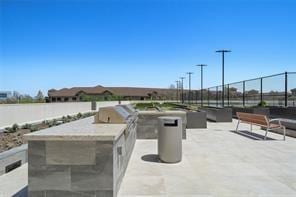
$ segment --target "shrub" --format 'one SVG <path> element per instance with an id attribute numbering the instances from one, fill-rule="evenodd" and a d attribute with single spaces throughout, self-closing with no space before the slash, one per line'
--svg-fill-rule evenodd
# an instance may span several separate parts
<path id="1" fill-rule="evenodd" d="M 26 124 L 21 127 L 23 129 L 30 129 L 32 125 L 30 124 Z"/>
<path id="2" fill-rule="evenodd" d="M 37 126 L 31 126 L 30 131 L 30 132 L 34 132 L 39 130 L 38 129 Z"/>
<path id="3" fill-rule="evenodd" d="M 267 105 L 266 101 L 260 101 L 257 106 L 262 107 L 266 107 Z"/>
<path id="4" fill-rule="evenodd" d="M 13 124 L 11 128 L 13 132 L 16 132 L 19 128 L 18 124 L 14 123 L 16 124 Z"/>
<path id="5" fill-rule="evenodd" d="M 64 123 L 68 122 L 68 120 L 64 115 L 61 120 L 62 120 L 63 124 Z"/>
<path id="6" fill-rule="evenodd" d="M 136 103 L 135 107 L 138 109 L 142 109 L 151 108 L 161 105 L 157 102 L 152 102 L 148 103 Z"/>
<path id="7" fill-rule="evenodd" d="M 47 127 L 52 127 L 53 126 L 53 122 L 51 121 L 49 121 L 47 125 L 49 126 Z"/>
<path id="8" fill-rule="evenodd" d="M 12 130 L 12 128 L 10 127 L 6 127 L 4 131 L 4 133 L 10 133 Z"/>
<path id="9" fill-rule="evenodd" d="M 83 115 L 79 112 L 77 115 L 77 117 L 79 120 L 82 116 Z"/>
<path id="10" fill-rule="evenodd" d="M 74 121 L 78 119 L 76 116 L 73 116 L 72 119 L 72 121 Z"/>
<path id="11" fill-rule="evenodd" d="M 55 119 L 52 120 L 52 125 L 57 125 L 57 120 Z"/>

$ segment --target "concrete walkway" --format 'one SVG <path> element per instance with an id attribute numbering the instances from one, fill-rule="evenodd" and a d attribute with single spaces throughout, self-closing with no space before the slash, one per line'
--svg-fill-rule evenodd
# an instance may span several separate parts
<path id="1" fill-rule="evenodd" d="M 188 140 L 183 140 L 183 158 L 182 162 L 175 164 L 166 164 L 157 162 L 157 140 L 137 140 L 135 148 L 122 184 L 119 193 L 120 197 L 150 196 L 151 197 L 190 197 L 219 197 L 251 197 L 255 196 L 262 197 L 296 197 L 296 139 L 287 137 L 286 141 L 282 141 L 282 136 L 277 134 L 269 134 L 270 139 L 265 141 L 259 139 L 265 133 L 257 127 L 254 133 L 247 132 L 249 125 L 241 125 L 242 132 L 239 134 L 229 131 L 235 129 L 235 122 L 233 123 L 208 123 L 208 129 L 193 129 L 187 131 Z"/>
<path id="2" fill-rule="evenodd" d="M 135 147 L 118 195 L 120 197 L 235 197 L 296 197 L 296 139 L 287 137 L 286 141 L 282 141 L 282 135 L 269 133 L 269 140 L 264 141 L 259 138 L 265 133 L 254 126 L 255 132 L 251 133 L 247 132 L 249 125 L 241 125 L 242 132 L 238 134 L 231 131 L 235 129 L 235 122 L 233 123 L 208 123 L 208 129 L 197 129 L 187 130 L 187 140 L 183 140 L 183 158 L 182 162 L 175 164 L 171 164 L 159 163 L 157 157 L 157 140 L 137 140 Z M 19 191 L 24 192 L 27 185 L 27 163 L 10 173 L 0 176 L 0 197 L 12 196 Z M 16 196 L 26 196 L 24 194 Z"/>
<path id="3" fill-rule="evenodd" d="M 6 174 L 0 176 L 0 197 L 10 197 L 15 195 L 16 196 L 25 197 L 27 196 L 26 192 L 28 181 L 27 176 L 28 178 L 28 167 L 27 163 L 20 167 Z"/>

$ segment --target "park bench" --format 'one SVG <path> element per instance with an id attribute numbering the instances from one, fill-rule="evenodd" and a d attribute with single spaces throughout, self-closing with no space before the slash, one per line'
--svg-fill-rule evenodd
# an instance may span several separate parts
<path id="1" fill-rule="evenodd" d="M 281 120 L 279 119 L 270 119 L 265 115 L 248 113 L 238 112 L 236 113 L 238 120 L 236 130 L 237 133 L 238 129 L 240 123 L 245 123 L 250 124 L 251 128 L 251 132 L 252 130 L 252 125 L 256 125 L 266 129 L 264 140 L 266 139 L 268 131 L 275 129 L 283 129 L 283 140 L 285 140 L 286 132 L 286 127 L 281 124 Z"/>

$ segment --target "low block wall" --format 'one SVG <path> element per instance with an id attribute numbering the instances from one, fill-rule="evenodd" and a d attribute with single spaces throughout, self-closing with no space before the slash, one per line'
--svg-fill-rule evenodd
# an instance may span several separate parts
<path id="1" fill-rule="evenodd" d="M 282 107 L 270 107 L 270 113 L 272 117 L 280 117 L 280 116 L 282 117 L 295 119 L 296 117 L 296 107 L 286 107 L 288 108 Z"/>
<path id="2" fill-rule="evenodd" d="M 67 102 L 63 103 L 45 103 L 23 104 L 0 104 L 0 128 L 4 128 L 12 125 L 15 123 L 20 124 L 40 122 L 44 120 L 56 118 L 63 116 L 76 114 L 80 112 L 83 113 L 92 111 L 91 102 Z M 108 101 L 104 102 L 97 102 L 96 107 L 97 111 L 100 107 L 113 106 L 118 105 L 118 101 Z M 130 101 L 122 101 L 122 104 L 128 104 Z"/>
<path id="3" fill-rule="evenodd" d="M 25 144 L 18 147 L 8 150 L 4 152 L 0 153 L 0 175 L 4 174 L 23 164 L 27 162 L 27 147 L 29 147 Z"/>
<path id="4" fill-rule="evenodd" d="M 236 117 L 236 112 L 240 112 L 249 113 L 259 114 L 266 115 L 268 118 L 270 115 L 270 109 L 266 107 L 248 107 L 250 108 L 246 107 L 247 108 L 239 107 L 232 107 L 233 118 L 234 117 Z"/>
<path id="5" fill-rule="evenodd" d="M 232 109 L 230 108 L 201 108 L 201 111 L 205 111 L 207 114 L 207 119 L 212 121 L 219 122 L 232 122 Z"/>
<path id="6" fill-rule="evenodd" d="M 182 111 L 139 111 L 138 115 L 137 128 L 137 139 L 157 139 L 157 137 L 158 117 L 163 116 L 174 116 L 181 117 L 182 119 L 182 131 L 183 131 L 182 135 L 183 139 L 186 139 L 186 127 L 187 123 L 186 112 Z"/>
<path id="7" fill-rule="evenodd" d="M 206 112 L 198 111 L 196 112 L 188 112 L 186 113 L 187 119 L 187 127 L 188 129 L 199 128 L 207 128 L 207 121 Z"/>

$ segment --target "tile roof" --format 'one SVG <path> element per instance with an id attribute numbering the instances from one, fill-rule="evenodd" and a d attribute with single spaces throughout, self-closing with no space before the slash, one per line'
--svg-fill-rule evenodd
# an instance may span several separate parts
<path id="1" fill-rule="evenodd" d="M 176 91 L 175 89 L 171 89 L 153 88 L 149 88 L 129 87 L 110 87 L 96 86 L 94 87 L 81 87 L 65 88 L 58 90 L 53 90 L 48 91 L 48 96 L 51 97 L 72 97 L 77 95 L 78 93 L 83 92 L 86 94 L 101 94 L 105 92 L 106 91 L 108 91 L 115 95 L 122 96 L 149 96 L 149 94 L 157 93 L 155 94 L 158 95 L 165 95 L 170 94 Z"/>

